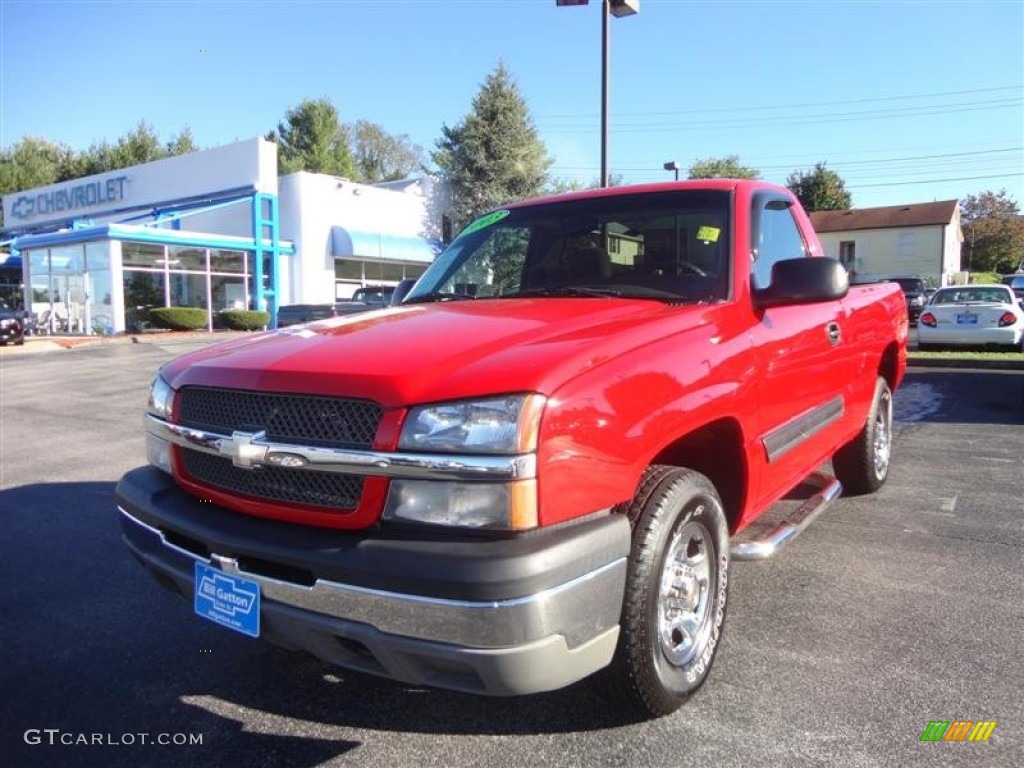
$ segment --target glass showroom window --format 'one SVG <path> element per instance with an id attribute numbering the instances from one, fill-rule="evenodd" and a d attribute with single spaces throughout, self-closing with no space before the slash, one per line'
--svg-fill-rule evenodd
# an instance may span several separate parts
<path id="1" fill-rule="evenodd" d="M 163 270 L 166 266 L 166 250 L 164 246 L 146 243 L 124 242 L 122 246 L 122 262 L 125 269 L 134 267 Z"/>
<path id="2" fill-rule="evenodd" d="M 216 249 L 210 249 L 210 272 L 217 273 L 245 274 L 247 260 L 243 251 Z"/>
<path id="3" fill-rule="evenodd" d="M 149 309 L 166 306 L 166 278 L 164 272 L 133 270 L 124 270 L 124 292 L 126 328 L 130 331 L 137 331 L 141 330 L 146 319 Z"/>
<path id="4" fill-rule="evenodd" d="M 169 246 L 168 251 L 168 265 L 170 270 L 196 272 L 207 272 L 207 249 L 203 248 L 180 246 Z"/>
<path id="5" fill-rule="evenodd" d="M 217 249 L 210 249 L 210 287 L 211 307 L 215 325 L 217 325 L 218 313 L 228 309 L 247 309 L 249 305 L 248 278 L 247 264 L 249 259 L 244 251 Z"/>
<path id="6" fill-rule="evenodd" d="M 162 245 L 126 241 L 122 243 L 122 262 L 124 266 L 123 279 L 126 329 L 130 331 L 141 331 L 147 319 L 148 312 L 151 308 L 168 306 L 167 285 L 167 248 Z"/>
<path id="7" fill-rule="evenodd" d="M 108 241 L 85 244 L 87 286 L 87 314 L 89 318 L 91 331 L 98 334 L 108 335 L 113 333 L 114 323 L 112 290 L 113 286 L 110 265 L 110 249 Z"/>

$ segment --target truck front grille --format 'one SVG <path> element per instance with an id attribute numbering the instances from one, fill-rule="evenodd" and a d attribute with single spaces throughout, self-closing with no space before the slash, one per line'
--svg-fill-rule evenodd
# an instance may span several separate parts
<path id="1" fill-rule="evenodd" d="M 203 387 L 184 387 L 181 393 L 180 423 L 186 426 L 230 435 L 233 431 L 266 432 L 266 440 L 303 445 L 358 449 L 371 447 L 383 412 L 382 408 L 374 402 L 334 397 L 271 393 Z"/>
<path id="2" fill-rule="evenodd" d="M 356 449 L 371 449 L 384 409 L 373 402 L 335 397 L 261 392 L 205 387 L 184 387 L 181 392 L 179 423 L 188 427 L 228 435 L 236 431 L 253 433 L 264 432 L 267 441 L 307 446 Z M 262 466 L 252 470 L 239 468 L 229 458 L 181 448 L 184 473 L 197 484 L 248 497 L 338 511 L 356 509 L 361 497 L 364 483 L 361 476 L 329 473 L 293 468 Z"/>
<path id="3" fill-rule="evenodd" d="M 231 459 L 189 449 L 180 449 L 185 473 L 195 482 L 229 492 L 257 498 L 314 507 L 322 507 L 338 510 L 356 508 L 364 488 L 362 476 L 319 472 L 307 470 L 264 466 L 251 470 L 235 467 Z"/>

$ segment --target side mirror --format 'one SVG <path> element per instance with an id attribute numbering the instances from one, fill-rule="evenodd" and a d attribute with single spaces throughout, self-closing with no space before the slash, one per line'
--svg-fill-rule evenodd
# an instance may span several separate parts
<path id="1" fill-rule="evenodd" d="M 762 310 L 769 307 L 823 302 L 841 299 L 847 295 L 849 288 L 849 275 L 838 260 L 827 257 L 804 257 L 779 261 L 772 266 L 771 284 L 766 288 L 754 291 L 753 298 L 756 307 Z"/>

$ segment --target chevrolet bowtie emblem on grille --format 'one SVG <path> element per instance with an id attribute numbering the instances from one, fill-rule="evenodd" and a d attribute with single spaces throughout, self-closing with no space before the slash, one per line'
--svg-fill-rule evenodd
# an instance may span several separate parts
<path id="1" fill-rule="evenodd" d="M 254 433 L 234 431 L 231 438 L 219 440 L 217 445 L 219 453 L 232 459 L 234 466 L 249 470 L 257 468 L 263 461 L 269 447 L 254 444 L 254 441 L 261 441 L 265 439 L 266 435 L 265 431 Z"/>

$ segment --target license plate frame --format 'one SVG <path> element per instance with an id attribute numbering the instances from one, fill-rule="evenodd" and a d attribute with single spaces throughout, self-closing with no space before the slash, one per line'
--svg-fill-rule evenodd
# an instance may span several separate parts
<path id="1" fill-rule="evenodd" d="M 978 315 L 970 312 L 964 312 L 966 313 L 957 314 L 957 325 L 977 325 L 978 321 Z"/>
<path id="2" fill-rule="evenodd" d="M 219 625 L 253 638 L 260 637 L 260 613 L 261 591 L 258 583 L 233 574 L 227 573 L 198 561 L 195 563 L 194 610 L 196 614 Z"/>

